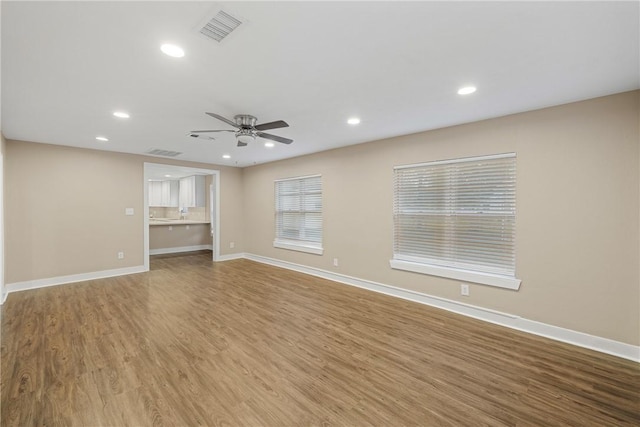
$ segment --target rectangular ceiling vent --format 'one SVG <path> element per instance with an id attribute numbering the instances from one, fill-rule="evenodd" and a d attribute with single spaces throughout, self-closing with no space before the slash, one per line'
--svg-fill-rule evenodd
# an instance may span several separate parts
<path id="1" fill-rule="evenodd" d="M 221 10 L 200 29 L 200 33 L 207 37 L 220 42 L 239 26 L 242 22 L 240 20 Z"/>
<path id="2" fill-rule="evenodd" d="M 161 149 L 153 148 L 149 150 L 145 152 L 145 153 L 158 156 L 171 157 L 175 157 L 180 155 L 184 153 L 180 152 Z"/>

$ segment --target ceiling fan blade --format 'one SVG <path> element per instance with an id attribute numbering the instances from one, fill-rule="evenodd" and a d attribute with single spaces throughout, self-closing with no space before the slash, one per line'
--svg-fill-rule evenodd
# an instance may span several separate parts
<path id="1" fill-rule="evenodd" d="M 282 143 L 287 144 L 291 144 L 294 140 L 290 139 L 262 132 L 257 132 L 257 135 L 263 138 L 268 139 Z"/>
<path id="2" fill-rule="evenodd" d="M 195 138 L 203 139 L 216 140 L 214 137 L 202 134 L 190 133 L 189 132 L 188 136 Z"/>
<path id="3" fill-rule="evenodd" d="M 289 125 L 285 122 L 281 120 L 277 120 L 279 121 L 275 121 L 261 124 L 255 126 L 255 129 L 259 131 L 274 129 L 279 128 L 288 127 Z"/>
<path id="4" fill-rule="evenodd" d="M 188 132 L 191 133 L 201 133 L 218 132 L 237 132 L 234 130 L 195 130 L 193 131 Z"/>
<path id="5" fill-rule="evenodd" d="M 236 128 L 239 128 L 239 126 L 234 122 L 225 118 L 225 117 L 219 115 L 214 113 L 206 112 L 206 114 L 217 119 L 222 121 Z"/>

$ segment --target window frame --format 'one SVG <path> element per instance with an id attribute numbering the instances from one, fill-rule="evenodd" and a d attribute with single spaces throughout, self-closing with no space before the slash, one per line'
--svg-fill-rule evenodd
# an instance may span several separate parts
<path id="1" fill-rule="evenodd" d="M 393 214 L 393 257 L 390 261 L 391 268 L 395 269 L 471 282 L 515 290 L 519 289 L 522 280 L 516 278 L 515 249 L 515 208 L 513 212 L 512 246 L 514 259 L 512 271 L 488 271 L 482 271 L 474 270 L 473 265 L 463 261 L 456 261 L 440 259 L 436 257 L 429 258 L 425 256 L 414 256 L 396 251 L 397 246 L 398 208 L 398 197 L 396 185 L 398 170 L 405 169 L 427 168 L 431 166 L 441 166 L 451 164 L 468 163 L 508 158 L 513 158 L 515 166 L 516 153 L 506 153 L 494 155 L 462 158 L 398 166 L 394 167 Z M 440 191 L 447 196 L 457 193 L 461 187 L 448 183 L 446 188 Z M 455 253 L 457 247 L 448 240 L 446 248 Z M 444 207 L 437 215 L 446 215 L 451 213 Z M 480 212 L 480 216 L 489 218 L 489 213 Z M 451 232 L 449 228 L 445 228 L 441 231 L 446 234 Z M 513 200 L 514 205 L 517 198 L 514 193 Z M 483 267 L 488 270 L 493 267 Z"/>
<path id="2" fill-rule="evenodd" d="M 318 174 L 288 178 L 278 179 L 274 180 L 274 204 L 275 210 L 274 214 L 275 236 L 273 243 L 273 247 L 319 255 L 323 255 L 323 222 L 322 218 L 323 208 L 322 198 L 323 194 L 322 183 L 322 175 Z M 278 223 L 280 214 L 287 211 L 278 209 L 279 203 L 278 196 L 278 183 L 294 181 L 301 181 L 316 178 L 320 179 L 320 189 L 318 193 L 320 194 L 320 207 L 319 211 L 312 211 L 301 209 L 297 213 L 320 213 L 320 242 L 301 239 L 290 239 L 278 235 L 279 231 Z M 300 193 L 300 197 L 304 196 Z"/>

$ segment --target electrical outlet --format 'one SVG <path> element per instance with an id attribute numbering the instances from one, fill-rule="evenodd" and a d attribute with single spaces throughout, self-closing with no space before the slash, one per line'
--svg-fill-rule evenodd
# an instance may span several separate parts
<path id="1" fill-rule="evenodd" d="M 190 226 L 188 225 L 186 225 L 186 230 L 189 230 L 190 228 Z"/>
<path id="2" fill-rule="evenodd" d="M 235 242 L 231 242 L 230 241 L 229 246 L 231 249 L 235 248 Z"/>
<path id="3" fill-rule="evenodd" d="M 339 265 L 338 258 L 334 258 L 333 261 L 333 265 L 336 267 L 340 266 Z"/>
<path id="4" fill-rule="evenodd" d="M 173 229 L 173 227 L 172 226 L 168 226 L 168 231 L 172 231 Z"/>
<path id="5" fill-rule="evenodd" d="M 469 285 L 467 284 L 461 284 L 461 289 L 460 289 L 462 297 L 463 296 L 469 296 Z"/>
<path id="6" fill-rule="evenodd" d="M 124 253 L 125 252 L 121 251 L 119 253 L 118 251 L 117 258 L 120 259 L 124 259 Z"/>

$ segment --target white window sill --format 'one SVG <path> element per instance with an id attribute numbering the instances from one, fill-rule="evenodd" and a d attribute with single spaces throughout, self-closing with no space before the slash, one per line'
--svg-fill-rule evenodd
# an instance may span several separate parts
<path id="1" fill-rule="evenodd" d="M 520 279 L 486 273 L 482 273 L 465 270 L 444 267 L 420 263 L 391 259 L 390 264 L 391 268 L 395 269 L 448 278 L 459 280 L 467 282 L 476 283 L 503 288 L 515 290 L 519 289 L 521 283 Z"/>
<path id="2" fill-rule="evenodd" d="M 323 255 L 323 248 L 318 246 L 304 245 L 306 244 L 296 242 L 275 240 L 273 243 L 273 247 L 284 249 L 302 252 L 319 255 Z"/>

